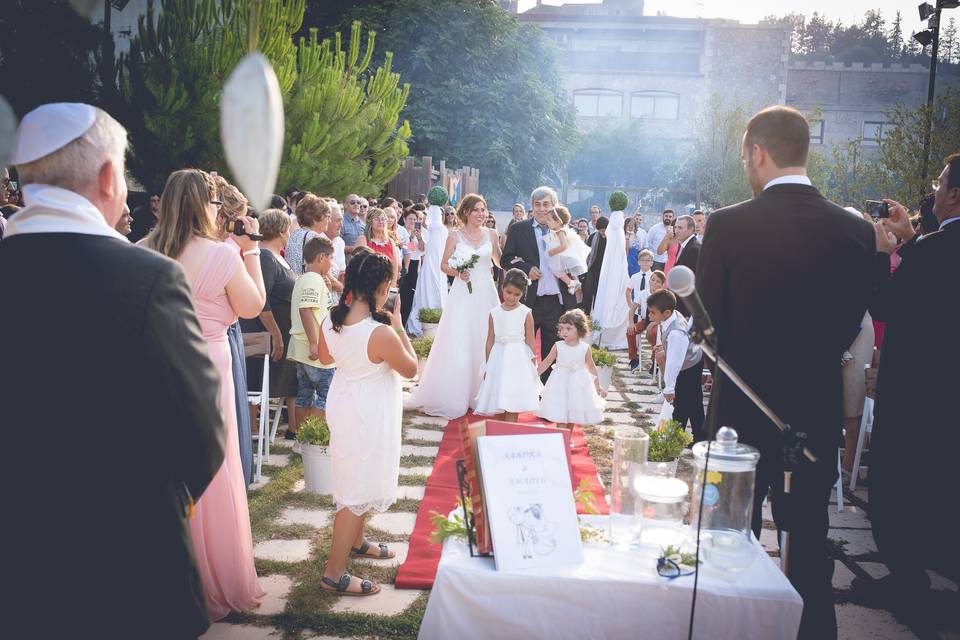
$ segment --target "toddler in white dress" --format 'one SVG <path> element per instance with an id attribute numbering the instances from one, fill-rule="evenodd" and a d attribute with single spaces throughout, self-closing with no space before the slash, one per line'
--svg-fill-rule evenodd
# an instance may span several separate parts
<path id="1" fill-rule="evenodd" d="M 583 341 L 589 330 L 589 321 L 582 310 L 573 310 L 562 315 L 558 322 L 558 333 L 562 339 L 556 342 L 539 367 L 540 374 L 553 364 L 553 370 L 544 388 L 538 415 L 557 424 L 558 427 L 572 429 L 574 424 L 589 425 L 600 423 L 603 418 L 604 399 L 607 393 L 599 383 L 597 370 L 589 345 Z"/>
<path id="2" fill-rule="evenodd" d="M 548 212 L 547 225 L 551 230 L 544 237 L 551 269 L 567 287 L 570 294 L 574 294 L 581 285 L 577 277 L 587 272 L 586 259 L 591 249 L 582 241 L 578 234 L 567 226 L 570 220 L 570 212 L 564 207 L 558 206 Z"/>
<path id="3" fill-rule="evenodd" d="M 502 289 L 503 303 L 492 309 L 489 317 L 484 377 L 475 401 L 475 413 L 483 415 L 502 415 L 504 420 L 514 422 L 520 412 L 536 412 L 539 407 L 539 395 L 541 384 L 536 369 L 534 326 L 531 310 L 519 302 L 525 294 L 528 284 L 527 276 L 519 269 L 511 269 L 505 274 Z"/>

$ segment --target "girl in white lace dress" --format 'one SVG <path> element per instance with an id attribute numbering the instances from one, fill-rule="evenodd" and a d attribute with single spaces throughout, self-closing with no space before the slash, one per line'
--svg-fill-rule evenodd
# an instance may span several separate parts
<path id="1" fill-rule="evenodd" d="M 321 360 L 332 358 L 338 365 L 327 396 L 326 417 L 331 434 L 329 451 L 332 459 L 333 497 L 336 507 L 332 544 L 320 587 L 344 595 L 373 595 L 381 590 L 373 581 L 355 578 L 345 571 L 348 557 L 391 558 L 395 555 L 385 544 L 373 545 L 364 539 L 363 530 L 366 515 L 370 510 L 384 512 L 396 501 L 401 447 L 402 395 L 400 375 L 411 379 L 417 372 L 416 355 L 402 328 L 399 314 L 386 314 L 382 309 L 395 271 L 390 259 L 358 247 L 347 266 L 344 286 L 352 299 L 348 306 L 345 294 L 322 325 Z"/>
<path id="2" fill-rule="evenodd" d="M 599 382 L 597 369 L 588 343 L 582 341 L 589 331 L 589 322 L 582 310 L 573 310 L 562 315 L 558 322 L 558 333 L 562 340 L 556 342 L 548 355 L 540 364 L 539 374 L 553 365 L 553 370 L 544 388 L 538 415 L 555 423 L 559 427 L 572 429 L 574 424 L 590 425 L 602 422 L 605 392 Z"/>
<path id="3" fill-rule="evenodd" d="M 503 303 L 490 311 L 486 344 L 486 361 L 483 380 L 475 402 L 475 413 L 485 415 L 501 415 L 505 421 L 516 422 L 519 412 L 536 412 L 539 407 L 539 395 L 541 384 L 536 369 L 534 325 L 531 309 L 520 302 L 526 292 L 528 281 L 526 276 L 520 269 L 511 269 L 505 275 L 502 289 Z"/>
<path id="4" fill-rule="evenodd" d="M 567 287 L 570 294 L 574 294 L 581 284 L 577 276 L 586 273 L 588 268 L 586 262 L 590 249 L 583 241 L 576 232 L 567 226 L 570 220 L 570 212 L 564 207 L 558 206 L 548 212 L 547 225 L 551 230 L 544 237 L 551 269 Z"/>

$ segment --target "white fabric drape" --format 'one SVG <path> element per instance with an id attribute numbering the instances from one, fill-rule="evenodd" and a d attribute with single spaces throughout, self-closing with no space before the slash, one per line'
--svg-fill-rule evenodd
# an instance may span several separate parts
<path id="1" fill-rule="evenodd" d="M 444 224 L 442 208 L 432 204 L 427 210 L 427 226 L 423 231 L 425 247 L 420 263 L 420 268 L 410 314 L 407 323 L 407 331 L 414 335 L 422 335 L 422 330 L 418 315 L 420 308 L 444 308 L 447 296 L 447 277 L 440 269 L 440 263 L 448 236 L 448 231 Z"/>
<path id="2" fill-rule="evenodd" d="M 629 277 L 625 245 L 624 220 L 624 211 L 616 211 L 611 214 L 606 234 L 607 243 L 603 259 L 598 287 L 591 315 L 603 328 L 601 339 L 601 346 L 614 349 L 622 349 L 627 347 L 626 334 L 629 310 L 626 299 L 626 291 L 629 281 Z"/>

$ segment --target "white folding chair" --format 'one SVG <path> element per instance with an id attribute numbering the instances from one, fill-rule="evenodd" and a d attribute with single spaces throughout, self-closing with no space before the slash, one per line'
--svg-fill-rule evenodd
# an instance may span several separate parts
<path id="1" fill-rule="evenodd" d="M 269 449 L 268 418 L 270 401 L 269 390 L 269 373 L 271 349 L 271 335 L 267 332 L 259 333 L 243 333 L 245 357 L 263 357 L 264 361 L 261 388 L 259 392 L 248 392 L 248 400 L 249 404 L 260 407 L 257 433 L 253 435 L 253 439 L 256 443 L 254 482 L 260 482 L 262 463 L 265 455 L 269 458 Z"/>
<path id="2" fill-rule="evenodd" d="M 872 433 L 874 405 L 874 399 L 866 396 L 865 400 L 862 419 L 858 436 L 849 488 L 852 492 L 856 487 L 861 464 L 861 460 L 866 434 Z"/>

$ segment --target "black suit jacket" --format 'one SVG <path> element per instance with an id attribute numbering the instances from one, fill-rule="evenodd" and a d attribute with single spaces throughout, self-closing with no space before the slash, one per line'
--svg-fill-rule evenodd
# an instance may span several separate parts
<path id="1" fill-rule="evenodd" d="M 9 237 L 0 242 L 0 299 L 11 312 L 6 314 L 0 371 L 0 421 L 19 450 L 6 457 L 3 502 L 9 516 L 6 529 L 9 558 L 4 567 L 6 577 L 17 586 L 12 597 L 18 613 L 10 622 L 29 624 L 33 631 L 10 637 L 31 637 L 40 623 L 49 636 L 115 638 L 137 636 L 153 638 L 196 637 L 208 626 L 201 581 L 196 566 L 187 516 L 188 496 L 199 497 L 223 462 L 226 432 L 220 408 L 219 377 L 209 358 L 183 271 L 175 261 L 118 239 L 78 234 L 34 234 Z M 28 615 L 31 608 L 41 608 L 44 617 Z"/>
<path id="2" fill-rule="evenodd" d="M 700 242 L 694 235 L 681 251 L 676 262 L 675 266 L 685 266 L 689 268 L 696 274 L 698 261 L 701 246 Z M 682 299 L 678 299 L 678 303 L 677 308 L 683 315 L 689 317 L 689 312 Z"/>
<path id="3" fill-rule="evenodd" d="M 886 323 L 880 363 L 876 399 L 874 435 L 871 441 L 871 456 L 893 462 L 893 473 L 898 476 L 890 487 L 905 487 L 904 483 L 947 472 L 956 464 L 953 460 L 960 438 L 956 414 L 957 378 L 955 371 L 960 361 L 960 343 L 952 326 L 960 316 L 960 291 L 956 279 L 960 271 L 960 222 L 953 222 L 942 229 L 904 244 L 899 251 L 901 262 L 891 277 L 889 255 L 879 254 L 879 287 L 870 307 L 873 318 Z M 938 495 L 928 491 L 908 499 Z"/>
<path id="4" fill-rule="evenodd" d="M 874 232 L 870 224 L 826 200 L 812 186 L 787 184 L 772 186 L 753 199 L 715 212 L 710 218 L 697 264 L 697 289 L 716 328 L 721 354 L 783 420 L 809 435 L 809 444 L 828 470 L 834 465 L 842 427 L 841 356 L 855 337 L 874 288 L 876 253 Z M 779 459 L 782 442 L 777 429 L 723 376 L 717 425 L 735 427 L 744 441 L 759 447 L 768 464 Z"/>
<path id="5" fill-rule="evenodd" d="M 530 220 L 516 223 L 509 228 L 503 249 L 501 261 L 501 265 L 504 270 L 518 268 L 528 275 L 533 267 L 540 267 L 539 245 L 534 220 Z M 537 296 L 539 281 L 535 280 L 530 283 L 523 303 L 533 309 Z M 558 282 L 558 288 L 562 295 L 564 308 L 573 308 L 576 304 L 575 298 L 569 294 L 562 282 Z"/>

